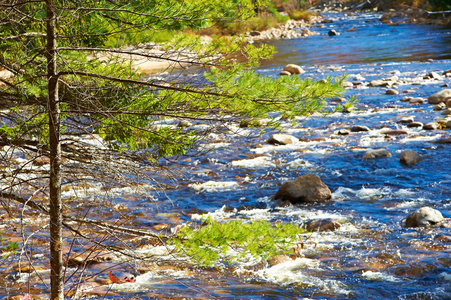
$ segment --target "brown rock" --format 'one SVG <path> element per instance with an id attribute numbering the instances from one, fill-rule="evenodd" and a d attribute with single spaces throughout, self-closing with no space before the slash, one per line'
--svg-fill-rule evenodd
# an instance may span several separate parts
<path id="1" fill-rule="evenodd" d="M 384 130 L 386 131 L 382 131 L 381 134 L 390 135 L 401 135 L 409 133 L 405 130 Z"/>
<path id="2" fill-rule="evenodd" d="M 436 130 L 440 129 L 440 124 L 436 122 L 430 122 L 432 123 L 428 123 L 423 126 L 423 129 L 428 130 Z"/>
<path id="3" fill-rule="evenodd" d="M 441 114 L 444 115 L 451 115 L 451 108 L 448 108 L 444 110 Z"/>
<path id="4" fill-rule="evenodd" d="M 449 244 L 451 243 L 451 236 L 447 235 L 441 235 L 437 236 L 434 240 L 437 242 Z"/>
<path id="5" fill-rule="evenodd" d="M 418 153 L 412 150 L 406 150 L 402 152 L 400 160 L 400 163 L 405 165 L 408 166 L 414 165 L 424 160 Z"/>
<path id="6" fill-rule="evenodd" d="M 286 182 L 283 184 L 276 194 L 274 199 L 279 199 L 283 201 L 288 201 L 293 204 L 300 203 L 306 203 L 327 202 L 331 200 L 331 192 L 329 188 L 325 185 L 317 175 L 311 174 L 307 174 L 296 178 L 294 181 Z"/>
<path id="7" fill-rule="evenodd" d="M 400 93 L 395 89 L 388 89 L 387 91 L 386 89 L 386 94 L 389 95 L 396 95 Z"/>
<path id="8" fill-rule="evenodd" d="M 406 125 L 408 126 L 406 127 L 410 128 L 423 127 L 423 123 L 419 122 L 413 122 Z"/>
<path id="9" fill-rule="evenodd" d="M 371 130 L 366 126 L 358 125 L 356 125 L 351 128 L 351 132 L 366 132 Z"/>
<path id="10" fill-rule="evenodd" d="M 403 117 L 397 122 L 401 123 L 406 124 L 414 122 L 414 117 L 412 116 L 407 116 Z"/>
<path id="11" fill-rule="evenodd" d="M 413 98 L 409 100 L 409 103 L 414 104 L 423 104 L 425 103 L 425 99 L 420 97 L 415 97 L 417 98 Z"/>
<path id="12" fill-rule="evenodd" d="M 313 220 L 309 221 L 306 225 L 306 230 L 314 232 L 334 231 L 340 228 L 341 224 L 338 222 L 330 218 L 326 219 L 321 219 Z"/>
<path id="13" fill-rule="evenodd" d="M 291 76 L 291 73 L 287 71 L 282 71 L 278 74 L 281 76 Z"/>
<path id="14" fill-rule="evenodd" d="M 451 97 L 451 89 L 445 89 L 443 90 L 438 92 L 434 94 L 428 98 L 428 103 L 431 104 L 438 104 L 442 102 L 445 102 L 448 97 Z"/>
<path id="15" fill-rule="evenodd" d="M 292 258 L 286 255 L 277 255 L 273 257 L 268 261 L 268 263 L 270 266 L 274 266 L 278 264 L 288 262 L 293 260 Z"/>

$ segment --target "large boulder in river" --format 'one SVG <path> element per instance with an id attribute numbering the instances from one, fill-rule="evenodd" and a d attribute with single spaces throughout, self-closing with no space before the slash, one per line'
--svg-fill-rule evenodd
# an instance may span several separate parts
<path id="1" fill-rule="evenodd" d="M 405 224 L 406 227 L 424 227 L 431 226 L 435 225 L 444 221 L 444 217 L 442 216 L 441 212 L 432 208 L 428 207 L 423 207 L 411 213 L 407 218 Z"/>
<path id="2" fill-rule="evenodd" d="M 451 97 L 451 89 L 445 89 L 432 95 L 428 98 L 428 103 L 431 104 L 438 104 L 446 101 L 448 97 Z"/>
<path id="3" fill-rule="evenodd" d="M 306 72 L 299 66 L 294 64 L 289 64 L 284 67 L 283 71 L 286 71 L 292 74 L 301 74 Z"/>
<path id="4" fill-rule="evenodd" d="M 325 202 L 330 201 L 332 195 L 330 189 L 321 180 L 317 175 L 311 174 L 307 174 L 296 178 L 295 180 L 284 183 L 276 194 L 274 198 L 276 200 L 288 201 L 293 204 L 302 203 L 310 203 Z"/>
<path id="5" fill-rule="evenodd" d="M 401 163 L 407 166 L 415 165 L 424 160 L 418 153 L 412 150 L 406 150 L 401 153 L 400 163 Z"/>

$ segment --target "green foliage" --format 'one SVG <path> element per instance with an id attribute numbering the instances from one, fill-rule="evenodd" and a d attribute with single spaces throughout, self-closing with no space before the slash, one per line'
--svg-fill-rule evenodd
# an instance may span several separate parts
<path id="1" fill-rule="evenodd" d="M 218 222 L 208 218 L 205 225 L 199 228 L 195 228 L 186 226 L 179 232 L 178 236 L 171 241 L 179 252 L 190 256 L 202 265 L 210 266 L 216 263 L 220 260 L 225 260 L 231 263 L 237 260 L 243 259 L 246 255 L 251 255 L 256 258 L 267 260 L 278 254 L 290 253 L 295 245 L 299 235 L 305 231 L 302 228 L 293 224 L 276 223 L 274 225 L 267 221 L 261 220 L 255 220 L 251 222 L 236 221 Z"/>
<path id="2" fill-rule="evenodd" d="M 451 2 L 448 0 L 429 0 L 430 3 L 432 7 L 432 10 L 436 11 L 451 10 Z"/>

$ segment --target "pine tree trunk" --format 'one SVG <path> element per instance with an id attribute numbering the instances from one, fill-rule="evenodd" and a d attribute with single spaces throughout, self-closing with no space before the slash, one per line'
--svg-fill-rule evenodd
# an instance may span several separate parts
<path id="1" fill-rule="evenodd" d="M 62 264 L 62 212 L 61 189 L 61 155 L 60 132 L 60 112 L 58 98 L 57 56 L 56 47 L 56 20 L 54 0 L 46 0 L 47 30 L 47 59 L 48 93 L 48 100 L 47 107 L 49 118 L 49 135 L 50 157 L 50 183 L 49 187 L 50 193 L 50 233 L 51 295 L 51 300 L 64 300 L 64 288 Z"/>

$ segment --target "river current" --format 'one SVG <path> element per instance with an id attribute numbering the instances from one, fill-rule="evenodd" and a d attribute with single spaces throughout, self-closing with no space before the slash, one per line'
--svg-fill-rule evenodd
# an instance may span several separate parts
<path id="1" fill-rule="evenodd" d="M 309 220 L 331 218 L 343 225 L 337 231 L 305 234 L 304 247 L 298 257 L 273 265 L 251 259 L 231 265 L 222 264 L 212 268 L 177 268 L 170 266 L 138 272 L 132 264 L 124 268 L 136 276 L 136 283 L 115 284 L 107 289 L 114 294 L 97 299 L 391 299 L 451 299 L 451 244 L 438 241 L 437 236 L 451 236 L 451 228 L 412 229 L 403 227 L 403 222 L 410 212 L 427 205 L 440 211 L 446 219 L 451 217 L 451 144 L 437 144 L 439 139 L 451 136 L 451 129 L 429 131 L 418 128 L 408 128 L 398 121 L 405 116 L 412 116 L 417 121 L 428 123 L 444 117 L 428 103 L 417 105 L 402 101 L 403 96 L 427 97 L 443 89 L 445 84 L 451 85 L 451 78 L 443 76 L 439 79 L 423 79 L 430 72 L 442 73 L 451 68 L 451 28 L 406 24 L 388 26 L 379 22 L 380 14 L 358 14 L 351 17 L 340 14 L 328 14 L 333 23 L 310 29 L 320 34 L 304 38 L 268 42 L 279 51 L 272 60 L 264 62 L 257 72 L 267 76 L 278 76 L 284 65 L 291 63 L 301 65 L 306 72 L 298 76 L 319 80 L 326 77 L 347 75 L 350 82 L 363 82 L 345 90 L 345 97 L 355 96 L 359 101 L 352 112 L 298 118 L 295 125 L 282 121 L 285 132 L 298 138 L 299 142 L 284 146 L 269 145 L 266 141 L 275 131 L 262 132 L 258 129 L 229 126 L 210 134 L 210 141 L 199 146 L 199 150 L 209 150 L 203 157 L 183 157 L 177 161 L 176 181 L 168 181 L 166 177 L 154 174 L 155 182 L 162 180 L 172 188 L 155 191 L 149 187 L 146 198 L 117 196 L 113 201 L 131 210 L 135 225 L 149 228 L 159 224 L 196 222 L 208 215 L 217 220 L 251 220 L 264 219 L 273 222 L 290 222 L 301 226 Z M 332 190 L 332 202 L 325 204 L 276 207 L 272 198 L 282 184 L 304 174 L 316 174 Z M 365 82 L 398 76 L 397 95 L 387 95 L 385 87 L 369 87 Z M 418 164 L 404 167 L 399 161 L 402 150 L 414 150 L 425 159 Z M 390 151 L 391 157 L 375 159 L 363 159 L 366 150 L 384 148 Z M 338 135 L 339 129 L 349 129 L 355 125 L 366 125 L 370 131 Z M 383 132 L 390 129 L 404 129 L 408 134 L 386 136 Z M 327 33 L 333 28 L 341 35 L 330 37 Z M 203 124 L 196 124 L 190 128 L 204 129 Z M 354 26 L 357 31 L 346 31 Z M 331 101 L 330 109 L 337 105 Z"/>
<path id="2" fill-rule="evenodd" d="M 164 193 L 171 201 L 142 202 L 139 210 L 157 210 L 179 214 L 184 222 L 192 222 L 207 214 L 218 220 L 238 219 L 245 220 L 263 219 L 303 224 L 312 219 L 333 218 L 343 225 L 337 232 L 312 233 L 306 242 L 303 257 L 277 265 L 251 268 L 252 262 L 220 267 L 221 273 L 206 269 L 195 275 L 160 284 L 150 283 L 155 293 L 182 297 L 234 299 L 451 299 L 451 244 L 438 242 L 437 237 L 451 234 L 450 228 L 418 229 L 404 228 L 403 223 L 409 213 L 423 206 L 429 206 L 441 211 L 445 218 L 451 217 L 451 145 L 435 143 L 440 139 L 451 136 L 451 130 L 426 131 L 420 128 L 407 128 L 398 121 L 407 115 L 425 124 L 444 117 L 429 104 L 414 105 L 400 100 L 405 96 L 426 98 L 451 83 L 449 76 L 434 81 L 423 78 L 432 71 L 440 74 L 451 68 L 451 28 L 400 23 L 397 27 L 380 23 L 378 14 L 361 14 L 350 17 L 339 14 L 326 15 L 334 22 L 314 29 L 319 35 L 298 39 L 269 41 L 279 51 L 272 60 L 263 63 L 258 72 L 267 76 L 277 76 L 285 64 L 292 63 L 301 65 L 307 73 L 298 76 L 319 80 L 329 76 L 348 75 L 349 81 L 364 83 L 347 89 L 345 97 L 356 96 L 359 101 L 352 113 L 337 113 L 298 119 L 296 125 L 281 122 L 286 132 L 298 138 L 300 142 L 285 146 L 275 146 L 265 143 L 273 132 L 260 133 L 260 129 L 229 127 L 212 135 L 213 141 L 202 146 L 210 151 L 203 157 L 186 159 L 180 163 L 177 187 Z M 271 199 L 282 183 L 309 173 L 318 175 L 333 192 L 333 201 L 329 204 L 277 208 Z M 386 95 L 386 88 L 368 86 L 365 82 L 398 76 L 397 95 Z M 422 163 L 407 167 L 399 163 L 402 150 L 415 150 L 425 159 Z M 361 158 L 368 149 L 386 148 L 393 155 L 389 158 L 369 159 Z M 349 128 L 355 125 L 369 126 L 370 131 L 339 135 L 337 130 Z M 387 136 L 381 132 L 390 129 L 405 129 L 408 134 Z M 341 35 L 330 37 L 327 33 L 333 28 Z M 166 221 L 163 213 L 161 221 L 153 218 L 152 222 Z M 356 31 L 346 31 L 353 26 Z"/>

